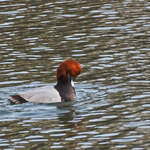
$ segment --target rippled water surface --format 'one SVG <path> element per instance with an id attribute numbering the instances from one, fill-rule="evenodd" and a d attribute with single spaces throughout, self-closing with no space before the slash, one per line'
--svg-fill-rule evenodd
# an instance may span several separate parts
<path id="1" fill-rule="evenodd" d="M 2 0 L 0 3 L 0 99 L 0 149 L 41 149 L 121 149 L 146 150 L 150 148 L 150 2 L 145 0 L 122 0 L 118 1 L 110 0 L 91 0 L 75 0 L 66 1 L 61 0 L 51 1 L 46 0 L 26 1 Z M 13 105 L 8 101 L 8 95 L 12 94 L 19 91 L 23 91 L 32 88 L 50 84 L 51 85 L 56 84 L 56 69 L 61 62 L 70 58 L 75 59 L 81 63 L 83 69 L 81 74 L 78 78 L 75 85 L 77 96 L 77 102 L 49 104 L 38 104 L 28 103 Z"/>

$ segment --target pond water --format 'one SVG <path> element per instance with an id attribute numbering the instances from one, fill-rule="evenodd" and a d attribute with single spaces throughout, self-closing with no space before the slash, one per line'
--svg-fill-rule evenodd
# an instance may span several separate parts
<path id="1" fill-rule="evenodd" d="M 145 150 L 150 148 L 150 64 L 150 2 L 143 0 L 122 0 L 118 1 L 112 0 L 107 1 L 105 0 L 82 0 L 71 0 L 67 1 L 63 0 L 48 1 L 48 0 L 41 1 L 1 0 L 0 3 L 0 99 L 0 149 L 14 150 L 25 149 L 31 150 L 36 149 L 120 149 Z M 80 62 L 82 67 L 82 72 L 75 83 L 75 87 L 77 94 L 77 102 L 48 104 L 40 104 L 28 103 L 12 105 L 8 100 L 8 96 L 16 92 L 46 85 L 54 85 L 56 82 L 56 69 L 61 62 L 71 58 Z"/>

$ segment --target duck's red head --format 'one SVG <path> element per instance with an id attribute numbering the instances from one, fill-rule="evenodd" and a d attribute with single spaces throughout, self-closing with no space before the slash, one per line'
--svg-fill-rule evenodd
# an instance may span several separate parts
<path id="1" fill-rule="evenodd" d="M 81 67 L 80 63 L 74 60 L 67 60 L 65 61 L 59 65 L 59 67 L 57 69 L 57 75 L 56 73 L 57 77 L 57 81 L 60 83 L 67 82 L 69 78 L 70 79 L 75 78 L 79 75 L 81 71 Z"/>

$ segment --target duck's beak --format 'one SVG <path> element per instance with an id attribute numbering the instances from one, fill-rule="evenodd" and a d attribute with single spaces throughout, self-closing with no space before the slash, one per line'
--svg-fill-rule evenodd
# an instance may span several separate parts
<path id="1" fill-rule="evenodd" d="M 74 81 L 72 79 L 71 82 L 72 87 L 74 87 Z"/>
<path id="2" fill-rule="evenodd" d="M 70 76 L 71 84 L 73 88 L 74 86 L 74 82 L 76 78 L 77 77 Z"/>

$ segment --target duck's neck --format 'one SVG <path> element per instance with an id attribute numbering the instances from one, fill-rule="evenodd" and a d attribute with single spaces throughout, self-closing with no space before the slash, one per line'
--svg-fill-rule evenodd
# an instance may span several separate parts
<path id="1" fill-rule="evenodd" d="M 59 93 L 62 99 L 62 101 L 74 101 L 76 98 L 75 90 L 73 86 L 72 88 L 71 81 L 70 80 L 66 80 L 68 81 L 61 83 L 63 82 L 58 82 L 55 86 L 56 89 Z"/>

